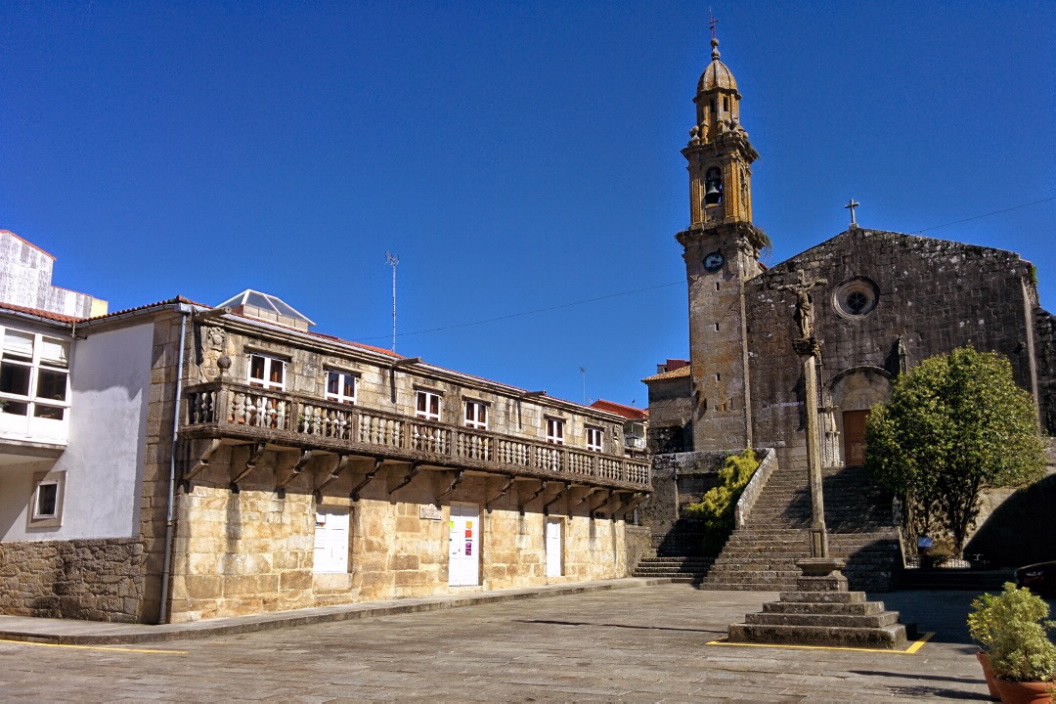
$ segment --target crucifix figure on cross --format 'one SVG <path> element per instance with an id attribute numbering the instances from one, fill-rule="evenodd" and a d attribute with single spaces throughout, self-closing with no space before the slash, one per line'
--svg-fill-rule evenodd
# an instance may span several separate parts
<path id="1" fill-rule="evenodd" d="M 851 198 L 848 204 L 844 207 L 850 210 L 851 215 L 851 219 L 850 228 L 855 229 L 859 227 L 856 216 L 856 208 L 860 206 L 860 203 Z"/>
<path id="2" fill-rule="evenodd" d="M 800 339 L 807 340 L 812 339 L 814 334 L 813 319 L 813 301 L 809 291 L 814 287 L 827 284 L 827 280 L 819 279 L 812 281 L 807 281 L 805 272 L 802 268 L 797 271 L 799 283 L 779 286 L 779 290 L 786 290 L 794 292 L 797 298 L 796 309 L 794 316 L 799 331 Z"/>

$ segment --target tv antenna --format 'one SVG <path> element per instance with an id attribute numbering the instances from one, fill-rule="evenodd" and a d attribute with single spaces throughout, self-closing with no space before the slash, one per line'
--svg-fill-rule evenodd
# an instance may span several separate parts
<path id="1" fill-rule="evenodd" d="M 393 309 L 392 313 L 393 323 L 393 332 L 392 351 L 396 352 L 397 324 L 397 266 L 399 263 L 399 257 L 386 250 L 386 261 L 392 268 L 392 293 Z"/>

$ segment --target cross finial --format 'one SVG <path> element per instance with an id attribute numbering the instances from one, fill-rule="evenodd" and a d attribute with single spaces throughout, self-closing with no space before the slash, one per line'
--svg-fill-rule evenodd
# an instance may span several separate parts
<path id="1" fill-rule="evenodd" d="M 856 208 L 860 206 L 860 203 L 851 198 L 848 204 L 844 207 L 850 210 L 851 214 L 851 218 L 850 229 L 856 229 L 859 227 L 856 216 Z"/>
<path id="2" fill-rule="evenodd" d="M 711 37 L 713 40 L 717 38 L 717 28 L 718 20 L 714 15 L 710 6 L 709 7 L 709 26 L 711 33 Z"/>

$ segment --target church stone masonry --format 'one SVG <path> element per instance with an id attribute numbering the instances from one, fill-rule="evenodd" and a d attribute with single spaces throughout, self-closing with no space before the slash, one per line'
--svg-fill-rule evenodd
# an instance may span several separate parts
<path id="1" fill-rule="evenodd" d="M 1029 263 L 1011 252 L 910 235 L 859 228 L 853 228 L 781 264 L 746 284 L 752 374 L 756 382 L 755 418 L 758 436 L 788 462 L 800 461 L 802 423 L 795 355 L 789 346 L 791 301 L 779 288 L 802 270 L 811 278 L 829 280 L 829 284 L 815 293 L 815 327 L 823 348 L 820 373 L 823 453 L 829 467 L 863 463 L 864 420 L 869 408 L 888 397 L 895 377 L 924 360 L 966 345 L 1008 356 L 1018 384 L 1040 401 L 1034 311 L 1038 303 Z"/>
<path id="2" fill-rule="evenodd" d="M 683 153 L 689 165 L 690 226 L 675 236 L 682 246 L 687 275 L 690 349 L 689 372 L 673 359 L 645 380 L 650 390 L 650 449 L 654 454 L 654 493 L 675 510 L 664 518 L 658 505 L 644 507 L 654 529 L 653 545 L 680 543 L 669 530 L 678 526 L 678 506 L 700 499 L 700 475 L 716 465 L 716 456 L 750 447 L 772 450 L 781 472 L 801 472 L 807 467 L 805 373 L 794 341 L 809 338 L 816 356 L 819 452 L 827 483 L 842 473 L 844 485 L 851 486 L 849 469 L 865 464 L 865 421 L 870 408 L 888 398 L 895 378 L 928 358 L 967 345 L 1008 356 L 1018 384 L 1034 396 L 1043 433 L 1056 435 L 1056 327 L 1053 316 L 1040 307 L 1033 265 L 1009 251 L 861 227 L 853 210 L 848 230 L 769 269 L 760 263 L 760 252 L 770 241 L 752 222 L 751 166 L 758 156 L 741 121 L 741 94 L 730 69 L 720 60 L 717 39 L 712 39 L 711 61 L 699 80 L 695 97 L 696 120 Z M 873 520 L 868 529 L 891 534 L 891 519 Z M 836 492 L 834 513 L 855 514 Z M 801 319 L 809 308 L 810 335 L 805 335 Z M 875 518 L 886 511 L 879 506 L 869 510 Z M 800 296 L 805 281 L 813 285 Z"/>

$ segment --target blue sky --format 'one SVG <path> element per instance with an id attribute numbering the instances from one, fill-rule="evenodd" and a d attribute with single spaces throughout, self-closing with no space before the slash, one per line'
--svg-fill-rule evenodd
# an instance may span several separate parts
<path id="1" fill-rule="evenodd" d="M 452 368 L 577 401 L 603 398 L 645 406 L 644 378 L 665 358 L 688 355 L 685 274 L 675 233 L 688 226 L 687 178 L 682 155 L 694 114 L 691 100 L 710 53 L 706 3 L 677 0 L 646 2 L 138 2 L 10 0 L 0 7 L 0 223 L 57 256 L 56 284 L 109 299 L 112 311 L 178 295 L 215 305 L 247 287 L 279 295 L 317 322 L 319 331 L 383 347 L 393 344 L 390 251 L 398 255 L 398 352 Z M 753 178 L 756 221 L 775 243 L 765 259 L 771 266 L 846 229 L 848 198 L 860 200 L 859 220 L 867 227 L 928 235 L 1017 251 L 1040 268 L 1042 304 L 1056 307 L 1056 52 L 1052 47 L 1056 2 L 725 2 L 713 0 L 723 58 L 741 85 L 742 119 L 760 156 Z"/>

